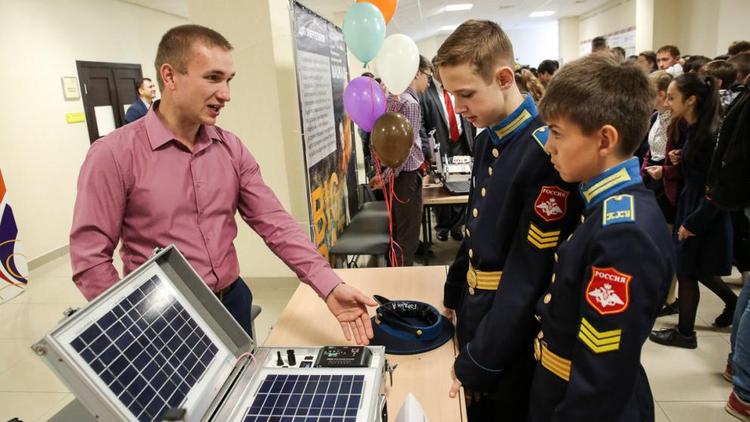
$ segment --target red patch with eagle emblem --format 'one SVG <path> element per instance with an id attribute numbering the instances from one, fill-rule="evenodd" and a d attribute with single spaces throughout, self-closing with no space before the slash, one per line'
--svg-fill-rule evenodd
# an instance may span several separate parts
<path id="1" fill-rule="evenodd" d="M 567 201 L 569 194 L 569 192 L 556 186 L 542 186 L 541 190 L 534 204 L 534 209 L 537 215 L 547 222 L 551 222 L 560 220 L 565 216 L 567 209 Z"/>

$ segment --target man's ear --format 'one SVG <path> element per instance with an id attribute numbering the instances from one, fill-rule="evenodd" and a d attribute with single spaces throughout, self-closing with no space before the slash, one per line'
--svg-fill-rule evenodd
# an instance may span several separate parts
<path id="1" fill-rule="evenodd" d="M 598 132 L 600 145 L 599 146 L 599 152 L 600 156 L 604 157 L 618 154 L 619 149 L 619 145 L 621 142 L 620 136 L 617 130 L 614 126 L 608 124 L 601 127 Z"/>
<path id="2" fill-rule="evenodd" d="M 160 66 L 159 71 L 164 85 L 164 89 L 166 90 L 175 88 L 175 79 L 176 71 L 169 63 L 165 63 Z"/>

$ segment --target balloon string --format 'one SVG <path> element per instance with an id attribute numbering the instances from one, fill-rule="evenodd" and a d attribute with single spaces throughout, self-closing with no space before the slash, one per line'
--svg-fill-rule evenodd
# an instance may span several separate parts
<path id="1" fill-rule="evenodd" d="M 384 200 L 388 216 L 389 236 L 390 241 L 388 255 L 391 267 L 396 267 L 403 266 L 404 261 L 403 250 L 399 244 L 395 241 L 394 236 L 393 211 L 392 208 L 394 198 L 401 203 L 404 203 L 395 195 L 395 177 L 393 172 L 389 172 L 385 180 L 381 169 L 381 163 L 376 153 L 372 155 L 374 161 L 375 169 L 377 177 L 383 180 Z M 400 253 L 395 250 L 398 249 Z"/>

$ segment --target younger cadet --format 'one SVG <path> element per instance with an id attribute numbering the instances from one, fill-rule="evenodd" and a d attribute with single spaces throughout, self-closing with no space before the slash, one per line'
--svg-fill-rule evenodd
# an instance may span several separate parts
<path id="1" fill-rule="evenodd" d="M 478 128 L 485 128 L 475 139 L 474 159 L 464 241 L 449 271 L 445 286 L 444 304 L 449 314 L 456 310 L 460 353 L 454 364 L 456 380 L 451 388 L 451 396 L 455 396 L 462 383 L 469 397 L 480 398 L 468 407 L 470 421 L 522 421 L 526 419 L 528 396 L 534 363 L 532 341 L 539 329 L 538 323 L 534 318 L 534 305 L 548 285 L 552 270 L 553 254 L 560 240 L 565 238 L 579 221 L 582 203 L 574 185 L 563 182 L 550 163 L 543 146 L 548 130 L 539 119 L 533 98 L 521 94 L 515 82 L 513 66 L 513 50 L 510 40 L 498 25 L 489 21 L 469 20 L 457 28 L 440 47 L 436 60 L 445 89 L 455 95 L 455 110 Z"/>
<path id="2" fill-rule="evenodd" d="M 640 363 L 641 349 L 651 329 L 675 271 L 674 248 L 664 217 L 653 195 L 641 181 L 637 157 L 631 157 L 646 133 L 654 95 L 653 88 L 642 70 L 634 64 L 621 65 L 604 56 L 589 56 L 564 66 L 554 78 L 540 107 L 540 113 L 549 126 L 551 132 L 546 144 L 553 164 L 565 182 L 581 182 L 580 191 L 585 203 L 584 221 L 558 249 L 558 258 L 549 289 L 538 303 L 537 313 L 543 327 L 535 343 L 535 354 L 538 362 L 531 390 L 530 421 L 586 421 L 654 421 L 653 400 L 645 371 Z"/>

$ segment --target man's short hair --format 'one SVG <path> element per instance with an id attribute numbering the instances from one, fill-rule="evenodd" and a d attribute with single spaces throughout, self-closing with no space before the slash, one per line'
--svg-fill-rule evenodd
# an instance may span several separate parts
<path id="1" fill-rule="evenodd" d="M 680 52 L 679 48 L 673 45 L 664 45 L 658 49 L 656 53 L 668 53 L 674 58 L 679 58 L 680 56 Z"/>
<path id="2" fill-rule="evenodd" d="M 735 64 L 725 60 L 714 60 L 704 65 L 701 69 L 701 74 L 703 74 L 714 77 L 722 82 L 721 87 L 722 89 L 726 89 L 733 85 L 736 81 L 738 72 Z"/>
<path id="3" fill-rule="evenodd" d="M 487 20 L 468 20 L 462 24 L 443 42 L 438 51 L 435 61 L 438 68 L 442 66 L 455 66 L 465 64 L 471 65 L 476 73 L 488 84 L 492 82 L 496 67 L 501 65 L 512 66 L 514 62 L 513 46 L 508 36 L 497 23 Z"/>
<path id="4" fill-rule="evenodd" d="M 566 65 L 559 70 L 548 86 L 546 93 L 539 106 L 539 111 L 543 119 L 548 122 L 556 119 L 563 118 L 579 126 L 584 135 L 590 135 L 605 125 L 612 125 L 618 132 L 621 146 L 620 151 L 625 155 L 632 155 L 640 145 L 648 129 L 655 91 L 644 72 L 637 64 L 631 63 L 621 64 L 606 55 L 589 55 Z"/>
<path id="5" fill-rule="evenodd" d="M 429 70 L 431 73 L 433 70 L 433 65 L 425 56 L 421 55 L 419 57 L 419 61 L 418 72 L 423 72 L 425 73 Z"/>
<path id="6" fill-rule="evenodd" d="M 732 63 L 736 66 L 738 73 L 738 79 L 743 81 L 750 73 L 750 52 L 744 52 L 731 57 L 728 61 Z"/>
<path id="7" fill-rule="evenodd" d="M 606 38 L 602 36 L 597 36 L 592 40 L 591 44 L 591 48 L 592 52 L 595 51 L 606 49 L 608 47 Z"/>
<path id="8" fill-rule="evenodd" d="M 151 82 L 153 81 L 149 78 L 146 77 L 142 78 L 136 83 L 136 91 L 137 93 L 140 88 L 144 87 L 145 82 Z"/>
<path id="9" fill-rule="evenodd" d="M 160 73 L 160 69 L 163 64 L 167 63 L 174 67 L 176 71 L 183 74 L 187 72 L 187 62 L 192 47 L 194 43 L 199 42 L 209 47 L 218 47 L 228 51 L 232 50 L 233 46 L 219 33 L 209 28 L 203 26 L 192 24 L 188 24 L 175 27 L 167 31 L 163 36 L 158 47 L 155 61 L 155 65 L 158 84 L 161 91 L 164 84 Z"/>
<path id="10" fill-rule="evenodd" d="M 729 56 L 734 56 L 741 53 L 746 52 L 750 52 L 750 42 L 743 40 L 741 41 L 734 41 L 729 47 L 727 52 Z"/>
<path id="11" fill-rule="evenodd" d="M 553 75 L 559 68 L 559 62 L 555 60 L 543 60 L 539 65 L 537 70 L 538 74 L 547 73 Z"/>

